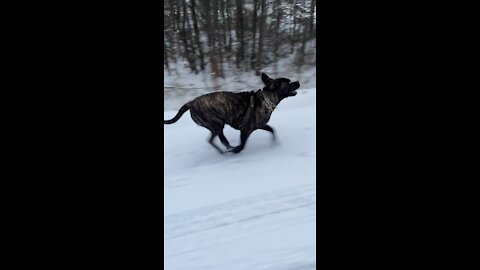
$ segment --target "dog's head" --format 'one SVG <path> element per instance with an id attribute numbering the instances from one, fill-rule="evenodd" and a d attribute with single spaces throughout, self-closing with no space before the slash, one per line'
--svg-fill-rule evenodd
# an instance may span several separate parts
<path id="1" fill-rule="evenodd" d="M 294 82 L 292 82 L 288 79 L 284 78 L 273 79 L 267 76 L 266 74 L 262 73 L 261 78 L 265 85 L 264 90 L 270 92 L 274 92 L 280 96 L 278 97 L 285 98 L 290 96 L 294 96 L 297 94 L 296 89 L 297 89 L 301 86 L 300 85 L 298 81 Z"/>

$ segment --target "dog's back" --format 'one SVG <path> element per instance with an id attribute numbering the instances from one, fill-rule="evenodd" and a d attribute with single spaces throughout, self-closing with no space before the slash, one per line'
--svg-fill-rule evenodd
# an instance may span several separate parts
<path id="1" fill-rule="evenodd" d="M 253 96 L 253 92 L 243 92 L 239 93 L 229 92 L 214 92 L 199 97 L 192 101 L 190 106 L 190 110 L 192 118 L 199 125 L 207 127 L 212 125 L 217 126 L 223 126 L 224 124 L 228 124 L 234 127 L 238 126 L 249 106 L 251 97 Z"/>

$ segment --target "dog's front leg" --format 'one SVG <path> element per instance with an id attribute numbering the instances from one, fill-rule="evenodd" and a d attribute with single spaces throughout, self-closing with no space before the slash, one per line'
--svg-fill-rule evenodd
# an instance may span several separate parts
<path id="1" fill-rule="evenodd" d="M 252 129 L 243 129 L 242 131 L 241 129 L 241 134 L 240 139 L 241 137 L 241 143 L 240 145 L 233 148 L 228 151 L 230 152 L 237 153 L 241 152 L 244 148 L 246 144 L 246 142 L 248 138 L 253 131 Z"/>
<path id="2" fill-rule="evenodd" d="M 265 126 L 260 129 L 262 129 L 268 131 L 272 133 L 272 138 L 274 142 L 276 140 L 276 136 L 273 128 L 267 124 Z"/>

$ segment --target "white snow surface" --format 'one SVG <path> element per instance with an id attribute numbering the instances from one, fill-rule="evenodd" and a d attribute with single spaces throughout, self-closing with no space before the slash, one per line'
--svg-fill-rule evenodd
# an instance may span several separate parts
<path id="1" fill-rule="evenodd" d="M 210 131 L 194 123 L 187 111 L 177 123 L 164 126 L 164 148 L 164 267 L 168 270 L 234 270 L 238 269 L 297 270 L 316 269 L 316 183 L 315 178 L 316 140 L 316 88 L 304 89 L 300 88 L 297 95 L 283 100 L 273 113 L 269 123 L 276 131 L 277 141 L 273 142 L 270 132 L 258 130 L 251 135 L 244 150 L 238 154 L 229 153 L 221 156 L 207 141 Z M 224 132 L 233 147 L 239 144 L 239 131 L 226 126 Z M 164 119 L 171 119 L 178 111 L 164 111 Z M 224 149 L 217 137 L 214 142 Z"/>

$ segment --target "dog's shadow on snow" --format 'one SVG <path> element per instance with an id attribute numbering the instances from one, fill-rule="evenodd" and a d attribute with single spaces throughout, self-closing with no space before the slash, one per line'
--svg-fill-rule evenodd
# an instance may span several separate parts
<path id="1" fill-rule="evenodd" d="M 274 142 L 271 137 L 267 138 L 252 138 L 248 141 L 246 147 L 241 152 L 236 154 L 231 152 L 228 152 L 221 154 L 210 145 L 203 146 L 194 154 L 192 153 L 190 162 L 190 167 L 195 167 L 212 165 L 219 166 L 223 164 L 227 164 L 235 166 L 237 164 L 242 164 L 264 160 L 267 156 L 276 155 L 281 147 L 281 141 L 277 138 Z M 216 140 L 215 142 L 225 151 L 227 150 Z M 238 142 L 232 140 L 231 143 L 236 146 Z"/>
<path id="2" fill-rule="evenodd" d="M 282 148 L 282 139 L 277 135 L 274 141 L 272 135 L 268 132 L 260 130 L 255 131 L 249 138 L 245 147 L 241 152 L 236 154 L 231 152 L 221 154 L 213 147 L 208 142 L 210 134 L 207 130 L 199 129 L 199 136 L 192 140 L 187 141 L 184 149 L 190 149 L 179 153 L 170 153 L 176 159 L 180 159 L 190 168 L 206 166 L 227 166 L 235 168 L 239 165 L 252 162 L 264 162 L 265 159 L 272 156 L 278 155 Z M 235 147 L 240 144 L 240 132 L 226 125 L 224 132 L 231 145 Z M 217 136 L 213 142 L 224 151 L 227 151 Z"/>

